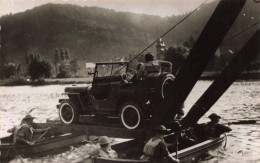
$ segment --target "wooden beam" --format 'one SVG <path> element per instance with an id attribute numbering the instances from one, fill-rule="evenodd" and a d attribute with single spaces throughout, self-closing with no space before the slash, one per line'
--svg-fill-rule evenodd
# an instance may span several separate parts
<path id="1" fill-rule="evenodd" d="M 171 96 L 163 101 L 161 105 L 157 107 L 155 113 L 151 122 L 150 128 L 154 128 L 154 126 L 171 122 L 175 116 L 179 108 L 181 108 L 184 102 L 210 60 L 213 55 L 232 25 L 244 5 L 246 0 L 221 0 L 212 15 L 198 39 L 184 63 L 176 77 L 176 78 L 171 89 Z"/>
<path id="2" fill-rule="evenodd" d="M 146 132 L 142 129 L 134 130 L 129 130 L 125 128 L 109 127 L 105 126 L 85 125 L 66 124 L 60 123 L 36 123 L 32 125 L 36 128 L 44 128 L 51 127 L 53 132 L 54 132 L 57 134 L 71 133 L 76 134 L 86 134 L 86 136 L 92 135 L 99 136 L 104 136 L 120 138 L 134 138 L 138 140 L 143 139 L 143 136 L 144 138 Z"/>
<path id="3" fill-rule="evenodd" d="M 185 127 L 194 125 L 214 104 L 230 86 L 237 78 L 245 68 L 249 65 L 251 61 L 255 60 L 260 52 L 259 53 L 260 37 L 260 30 L 258 30 L 246 44 L 242 49 L 235 57 L 228 66 L 220 75 L 210 86 L 206 91 L 194 105 L 185 117 L 181 122 L 181 124 Z"/>

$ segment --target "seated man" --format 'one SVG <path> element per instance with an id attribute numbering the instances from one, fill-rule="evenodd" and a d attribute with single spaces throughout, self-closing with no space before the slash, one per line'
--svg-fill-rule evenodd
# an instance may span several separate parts
<path id="1" fill-rule="evenodd" d="M 222 125 L 218 123 L 221 118 L 221 117 L 216 114 L 217 113 L 213 113 L 211 114 L 210 114 L 208 118 L 211 120 L 210 122 L 206 123 L 205 128 L 204 130 L 206 135 L 209 137 L 220 137 L 221 134 L 232 131 L 233 130 L 229 127 Z"/>
<path id="2" fill-rule="evenodd" d="M 136 79 L 139 80 L 141 80 L 143 78 L 151 78 L 158 77 L 160 74 L 160 66 L 157 59 L 155 59 L 154 55 L 150 53 L 147 53 L 145 56 L 145 64 L 141 65 L 141 66 L 136 75 Z"/>
<path id="3" fill-rule="evenodd" d="M 220 137 L 220 135 L 226 132 L 230 132 L 232 129 L 229 127 L 222 125 L 218 123 L 221 118 L 221 117 L 216 114 L 217 113 L 213 113 L 207 118 L 210 118 L 211 121 L 207 123 L 200 124 L 196 124 L 194 127 L 195 134 L 197 138 L 201 141 L 208 139 L 209 137 L 214 138 Z"/>
<path id="4" fill-rule="evenodd" d="M 142 155 L 140 159 L 145 160 L 154 160 L 166 158 L 172 161 L 173 162 L 179 162 L 179 160 L 172 157 L 169 152 L 166 144 L 163 137 L 164 135 L 168 130 L 162 125 L 155 127 L 155 136 L 148 141 L 145 145 L 143 150 L 144 154 L 145 155 Z"/>
<path id="5" fill-rule="evenodd" d="M 26 115 L 22 120 L 20 125 L 15 127 L 12 129 L 8 130 L 8 132 L 11 132 L 13 137 L 12 143 L 15 144 L 19 143 L 20 144 L 27 144 L 32 145 L 34 144 L 38 141 L 42 139 L 47 133 L 50 129 L 51 128 L 41 129 L 35 129 L 31 126 L 33 123 L 33 119 L 36 118 L 31 116 L 31 115 Z M 41 134 L 35 141 L 33 138 L 35 134 Z"/>
<path id="6" fill-rule="evenodd" d="M 117 151 L 112 150 L 111 146 L 110 145 L 111 142 L 107 136 L 101 136 L 98 141 L 99 145 L 100 143 L 100 148 L 97 149 L 88 154 L 86 157 L 90 157 L 95 156 L 109 158 L 117 158 L 118 156 L 116 152 Z"/>
<path id="7" fill-rule="evenodd" d="M 86 159 L 90 158 L 91 157 L 96 157 L 113 158 L 118 158 L 118 155 L 116 151 L 112 150 L 111 146 L 110 145 L 111 142 L 107 136 L 101 136 L 98 141 L 98 142 L 100 146 L 100 148 L 94 150 L 85 156 L 83 157 L 85 158 L 80 158 L 76 160 L 73 161 L 73 163 L 77 163 L 82 162 Z"/>
<path id="8" fill-rule="evenodd" d="M 142 66 L 145 65 L 141 62 L 137 64 L 136 68 L 136 72 L 131 79 L 130 82 L 136 82 L 140 80 L 140 77 L 137 78 L 137 74 Z"/>

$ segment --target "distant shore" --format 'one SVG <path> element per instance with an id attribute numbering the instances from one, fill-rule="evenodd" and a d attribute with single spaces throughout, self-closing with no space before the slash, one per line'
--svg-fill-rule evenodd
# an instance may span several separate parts
<path id="1" fill-rule="evenodd" d="M 32 85 L 36 86 L 45 85 L 55 85 L 60 84 L 58 85 L 67 84 L 90 84 L 92 81 L 92 77 L 87 77 L 83 78 L 46 78 L 42 80 L 37 80 L 33 82 L 32 81 L 21 78 L 17 79 L 4 79 L 0 80 L 0 86 L 19 86 Z"/>
<path id="2" fill-rule="evenodd" d="M 15 79 L 17 78 L 11 79 L 1 79 L 0 82 L 0 86 L 14 86 L 33 85 L 37 86 L 40 85 L 44 85 L 69 84 L 91 84 L 93 78 L 91 77 L 83 77 L 79 78 L 47 78 L 43 80 L 40 80 L 32 82 L 32 81 L 21 78 Z M 245 72 L 241 74 L 237 80 L 260 80 L 260 72 L 258 71 L 252 71 L 250 72 Z M 220 74 L 220 72 L 204 72 L 201 76 L 199 80 L 213 80 L 217 78 Z"/>
<path id="3" fill-rule="evenodd" d="M 239 76 L 237 80 L 260 80 L 260 71 L 246 71 L 241 74 Z M 222 72 L 203 72 L 203 73 L 200 78 L 200 80 L 213 80 L 217 78 L 220 74 Z"/>

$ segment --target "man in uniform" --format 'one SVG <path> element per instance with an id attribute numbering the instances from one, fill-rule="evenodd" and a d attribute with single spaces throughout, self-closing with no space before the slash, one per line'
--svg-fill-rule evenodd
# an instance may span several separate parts
<path id="1" fill-rule="evenodd" d="M 136 79 L 139 80 L 141 80 L 143 78 L 151 78 L 158 77 L 160 74 L 160 67 L 157 59 L 155 59 L 154 55 L 150 53 L 147 53 L 145 56 L 145 64 L 141 65 L 141 66 L 136 75 Z"/>
<path id="2" fill-rule="evenodd" d="M 92 157 L 96 157 L 113 158 L 118 158 L 118 155 L 116 151 L 112 150 L 111 146 L 110 145 L 111 142 L 107 136 L 101 136 L 98 141 L 98 142 L 100 146 L 101 147 L 92 151 L 83 158 L 79 158 L 79 159 L 73 161 L 72 163 L 78 163 L 83 162 L 83 161 Z"/>
<path id="3" fill-rule="evenodd" d="M 49 127 L 45 129 L 34 129 L 32 126 L 34 117 L 33 117 L 30 115 L 26 115 L 22 120 L 20 125 L 15 127 L 12 129 L 8 130 L 8 132 L 11 132 L 13 137 L 13 144 L 19 143 L 20 144 L 27 144 L 31 145 L 35 144 L 38 140 L 41 140 L 47 133 L 50 129 L 50 127 Z M 33 139 L 34 135 L 38 135 L 36 134 L 42 134 L 35 140 Z"/>
<path id="4" fill-rule="evenodd" d="M 215 113 L 213 113 L 208 116 L 208 117 L 211 121 L 205 124 L 205 129 L 204 127 L 205 134 L 209 137 L 219 137 L 221 134 L 232 131 L 232 129 L 231 128 L 218 123 L 221 118 L 220 116 Z"/>
<path id="5" fill-rule="evenodd" d="M 98 157 L 113 158 L 117 158 L 118 156 L 116 152 L 117 151 L 112 150 L 111 146 L 110 145 L 111 142 L 107 136 L 101 136 L 98 141 L 98 142 L 100 146 L 101 147 L 89 153 L 87 157 L 98 156 Z"/>
<path id="6" fill-rule="evenodd" d="M 156 160 L 166 158 L 172 161 L 173 162 L 179 162 L 179 160 L 172 157 L 169 152 L 166 144 L 164 141 L 164 134 L 169 130 L 164 127 L 166 126 L 160 125 L 155 128 L 155 136 L 148 141 L 145 145 L 143 150 L 144 154 L 144 155 L 141 156 L 142 161 L 143 160 Z"/>

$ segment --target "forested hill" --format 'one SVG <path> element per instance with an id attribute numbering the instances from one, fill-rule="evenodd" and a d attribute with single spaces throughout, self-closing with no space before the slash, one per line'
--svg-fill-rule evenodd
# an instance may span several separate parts
<path id="1" fill-rule="evenodd" d="M 0 22 L 2 33 L 1 37 L 7 41 L 7 58 L 13 62 L 23 63 L 27 53 L 32 52 L 37 52 L 44 56 L 48 60 L 53 61 L 56 48 L 60 48 L 69 49 L 71 56 L 87 62 L 94 61 L 104 61 L 115 56 L 126 56 L 130 53 L 134 52 L 136 53 L 144 48 L 156 39 L 162 34 L 179 21 L 186 15 L 173 16 L 163 18 L 158 16 L 121 12 L 117 12 L 113 10 L 94 7 L 82 7 L 74 5 L 46 4 L 17 14 L 2 16 Z M 217 2 L 205 4 L 206 5 L 196 12 L 192 16 L 166 36 L 164 40 L 167 46 L 171 46 L 174 44 L 181 44 L 191 36 L 197 38 L 216 6 Z M 259 19 L 259 11 L 253 6 L 258 5 L 250 1 L 241 13 L 231 34 L 236 33 Z M 243 43 L 245 39 L 240 39 L 234 44 L 231 45 L 234 47 Z M 154 48 L 148 51 L 152 51 L 156 48 Z M 246 12 L 246 15 L 241 15 Z"/>

